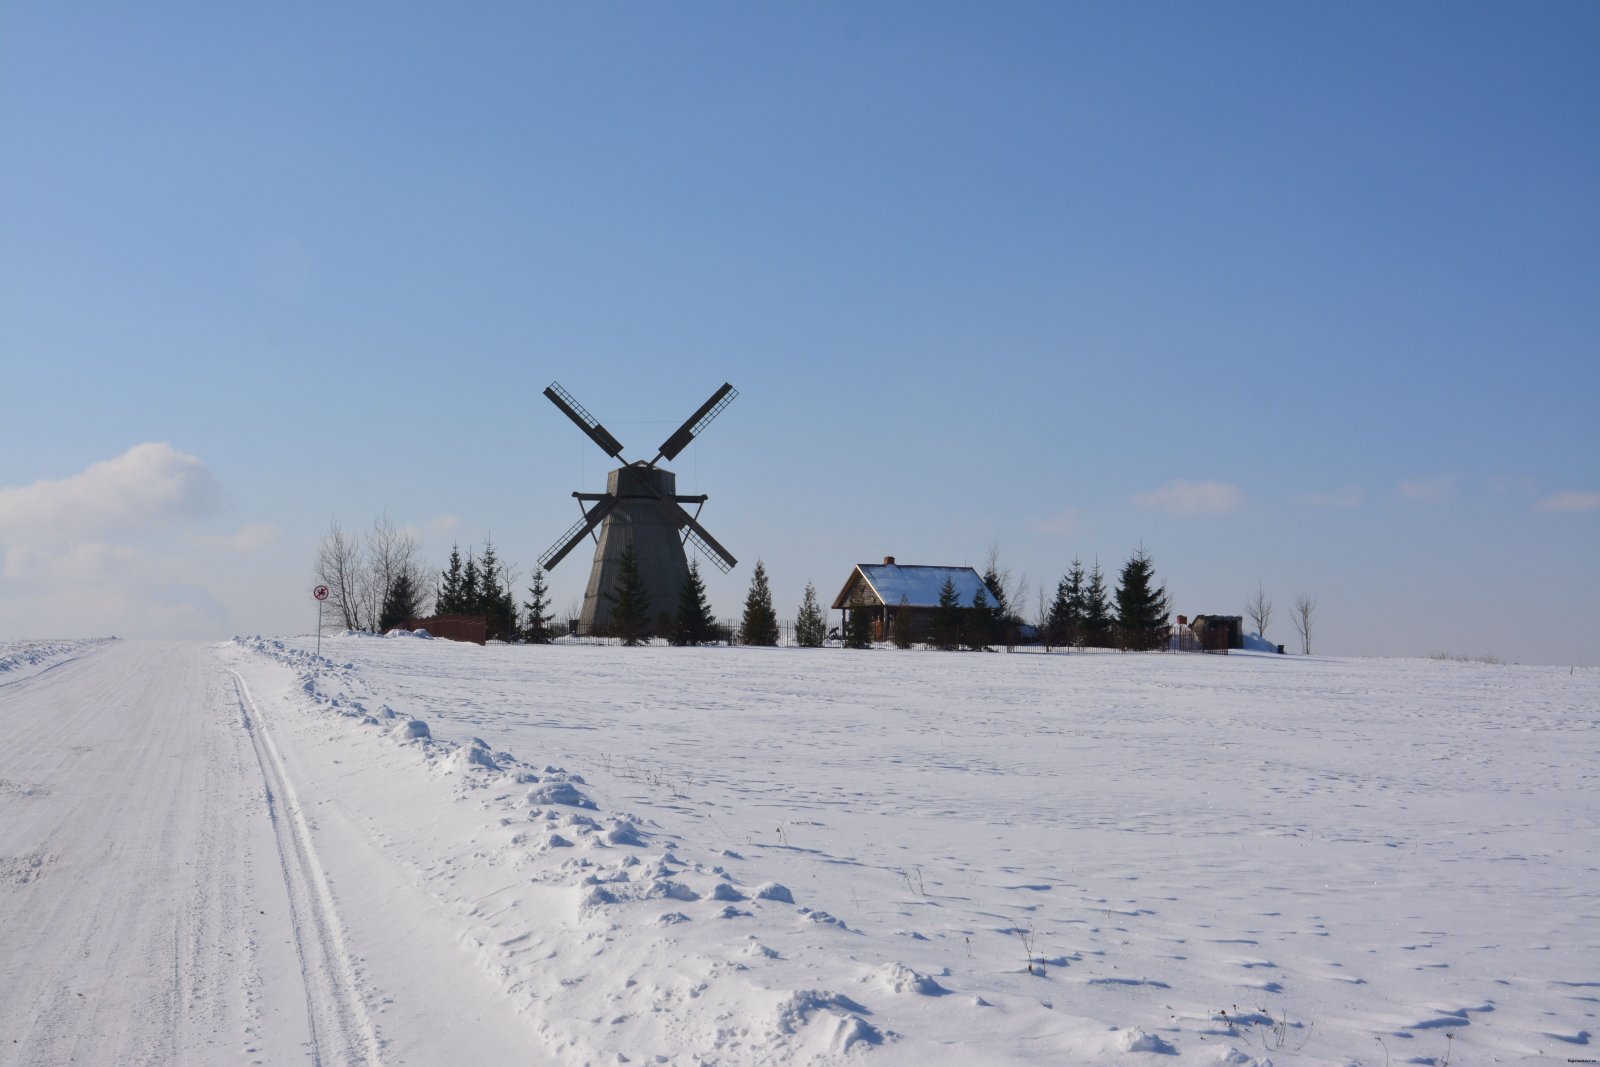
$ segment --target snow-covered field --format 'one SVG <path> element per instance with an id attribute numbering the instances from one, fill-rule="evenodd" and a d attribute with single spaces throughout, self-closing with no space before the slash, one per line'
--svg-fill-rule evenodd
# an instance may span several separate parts
<path id="1" fill-rule="evenodd" d="M 335 637 L 314 657 L 309 640 L 248 639 L 224 645 L 64 645 L 0 682 L 0 1062 L 647 1063 L 1471 1063 L 1600 1058 L 1600 671 L 1445 662 L 1152 655 L 983 655 L 884 651 L 470 646 L 409 638 Z"/>

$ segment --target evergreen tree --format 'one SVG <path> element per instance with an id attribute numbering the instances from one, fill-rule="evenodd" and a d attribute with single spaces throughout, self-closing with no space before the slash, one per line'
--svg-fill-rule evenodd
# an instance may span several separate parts
<path id="1" fill-rule="evenodd" d="M 903 650 L 910 649 L 914 643 L 912 620 L 912 616 L 907 598 L 902 596 L 900 604 L 895 613 L 892 628 L 892 639 L 897 648 Z"/>
<path id="2" fill-rule="evenodd" d="M 758 559 L 746 601 L 739 636 L 740 644 L 758 646 L 777 646 L 779 638 L 779 628 L 763 563 Z"/>
<path id="3" fill-rule="evenodd" d="M 1132 650 L 1147 651 L 1159 648 L 1167 632 L 1168 599 L 1165 587 L 1155 588 L 1153 560 L 1142 547 L 1127 560 L 1122 570 L 1116 596 L 1118 611 L 1117 621 L 1123 648 Z"/>
<path id="4" fill-rule="evenodd" d="M 953 651 L 960 647 L 962 624 L 962 608 L 952 579 L 947 578 L 942 587 L 930 631 L 931 642 L 938 650 Z"/>
<path id="5" fill-rule="evenodd" d="M 872 643 L 872 621 L 871 608 L 855 608 L 850 611 L 844 647 L 854 649 L 869 649 Z"/>
<path id="6" fill-rule="evenodd" d="M 619 561 L 618 579 L 613 590 L 604 595 L 611 608 L 610 628 L 613 635 L 621 638 L 627 647 L 637 646 L 648 638 L 652 624 L 651 599 L 638 564 L 631 537 L 626 543 Z"/>
<path id="7" fill-rule="evenodd" d="M 1075 557 L 1067 577 L 1068 584 L 1067 593 L 1066 638 L 1072 645 L 1082 645 L 1087 613 L 1088 596 L 1083 565 L 1080 558 Z"/>
<path id="8" fill-rule="evenodd" d="M 1083 592 L 1082 637 L 1080 644 L 1087 647 L 1111 647 L 1114 634 L 1114 621 L 1102 570 L 1096 558 Z"/>
<path id="9" fill-rule="evenodd" d="M 531 644 L 549 644 L 555 635 L 550 625 L 554 617 L 550 607 L 548 592 L 542 568 L 535 567 L 532 584 L 528 590 L 529 598 L 524 604 L 526 623 L 523 632 L 524 639 Z"/>
<path id="10" fill-rule="evenodd" d="M 516 606 L 508 575 L 499 561 L 491 539 L 486 538 L 479 569 L 479 588 L 480 610 L 486 620 L 486 636 L 490 639 L 511 641 L 517 636 Z"/>
<path id="11" fill-rule="evenodd" d="M 435 613 L 439 615 L 459 614 L 463 612 L 462 598 L 463 574 L 463 567 L 458 544 L 453 543 L 448 566 L 442 575 L 436 591 Z"/>
<path id="12" fill-rule="evenodd" d="M 483 604 L 479 568 L 470 547 L 462 577 L 460 598 L 461 604 L 460 613 L 474 616 L 482 614 Z"/>
<path id="13" fill-rule="evenodd" d="M 1058 647 L 1071 645 L 1068 636 L 1067 617 L 1069 609 L 1068 577 L 1063 577 L 1058 583 L 1053 600 L 1047 614 L 1041 637 L 1047 651 L 1052 647 Z"/>
<path id="14" fill-rule="evenodd" d="M 826 618 L 818 603 L 814 584 L 808 581 L 803 602 L 796 618 L 795 629 L 796 644 L 802 647 L 813 648 L 822 647 L 826 639 Z"/>
<path id="15" fill-rule="evenodd" d="M 704 583 L 700 575 L 697 561 L 691 561 L 685 583 L 680 590 L 677 611 L 669 633 L 669 641 L 676 646 L 697 645 L 713 641 L 716 637 L 716 622 L 708 600 Z"/>
<path id="16" fill-rule="evenodd" d="M 1048 643 L 1059 646 L 1074 646 L 1080 643 L 1083 635 L 1085 599 L 1085 576 L 1081 560 L 1075 558 L 1069 571 L 1059 582 L 1047 621 Z"/>
<path id="17" fill-rule="evenodd" d="M 385 632 L 403 625 L 415 617 L 418 609 L 418 593 L 408 572 L 401 571 L 395 578 L 385 596 L 379 619 L 379 632 Z"/>
<path id="18" fill-rule="evenodd" d="M 984 607 L 992 616 L 992 621 L 996 626 L 1004 624 L 1011 614 L 1011 608 L 1007 602 L 1005 590 L 1005 580 L 999 572 L 998 562 L 991 562 L 983 575 L 983 583 L 990 595 L 990 601 Z"/>
<path id="19" fill-rule="evenodd" d="M 993 638 L 996 627 L 1004 624 L 999 622 L 999 609 L 991 604 L 992 597 L 986 595 L 984 588 L 974 591 L 971 603 L 967 608 L 963 638 L 964 643 L 973 651 L 985 651 Z"/>

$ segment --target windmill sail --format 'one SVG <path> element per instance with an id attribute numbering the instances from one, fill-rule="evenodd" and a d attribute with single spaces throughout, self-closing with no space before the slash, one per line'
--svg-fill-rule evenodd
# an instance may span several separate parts
<path id="1" fill-rule="evenodd" d="M 539 565 L 544 570 L 552 569 L 575 547 L 597 527 L 617 504 L 617 498 L 608 495 L 604 497 L 579 520 L 538 559 Z"/>
<path id="2" fill-rule="evenodd" d="M 724 383 L 703 405 L 692 414 L 678 430 L 661 445 L 658 457 L 672 460 L 700 433 L 709 425 L 712 420 L 738 396 L 737 390 L 730 383 Z"/>
<path id="3" fill-rule="evenodd" d="M 661 508 L 675 524 L 688 529 L 687 539 L 705 556 L 721 569 L 722 573 L 727 573 L 737 564 L 737 560 L 677 502 L 669 498 L 663 498 L 658 501 Z"/>
<path id="4" fill-rule="evenodd" d="M 556 381 L 544 390 L 544 395 L 612 458 L 619 457 L 623 447 L 576 399 Z"/>

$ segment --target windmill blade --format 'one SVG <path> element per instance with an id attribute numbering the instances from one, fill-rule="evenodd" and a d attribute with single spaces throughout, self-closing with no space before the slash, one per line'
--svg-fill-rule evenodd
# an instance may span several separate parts
<path id="1" fill-rule="evenodd" d="M 617 504 L 617 497 L 606 495 L 543 554 L 539 557 L 538 564 L 543 570 L 551 570 L 597 526 L 598 526 Z"/>
<path id="2" fill-rule="evenodd" d="M 703 405 L 692 414 L 678 430 L 661 445 L 657 459 L 673 460 L 696 436 L 704 430 L 717 415 L 737 397 L 737 391 L 730 383 L 724 383 Z"/>
<path id="3" fill-rule="evenodd" d="M 695 547 L 725 574 L 738 564 L 736 559 L 678 503 L 670 498 L 663 497 L 658 500 L 658 505 L 676 524 L 689 530 L 688 539 Z"/>
<path id="4" fill-rule="evenodd" d="M 611 457 L 618 458 L 623 447 L 576 399 L 556 381 L 544 390 L 544 395 Z"/>

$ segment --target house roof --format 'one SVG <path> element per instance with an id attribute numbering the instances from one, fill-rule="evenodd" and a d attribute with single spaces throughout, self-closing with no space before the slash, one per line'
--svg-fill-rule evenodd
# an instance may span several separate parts
<path id="1" fill-rule="evenodd" d="M 936 607 L 944 584 L 948 580 L 953 584 L 959 603 L 964 606 L 972 604 L 975 594 L 982 590 L 985 600 L 993 600 L 979 573 L 970 567 L 930 566 L 866 563 L 857 565 L 832 605 L 834 609 L 843 608 L 852 589 L 863 581 L 883 604 L 897 607 L 903 600 L 911 607 Z"/>

